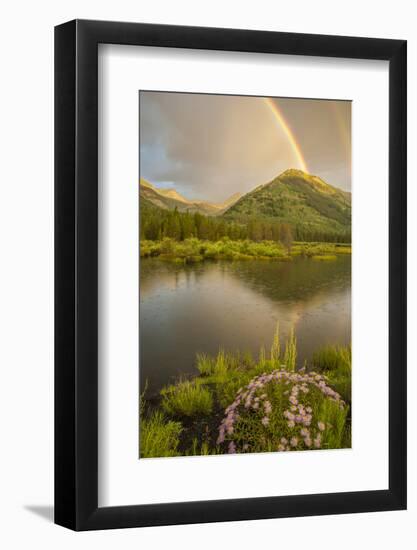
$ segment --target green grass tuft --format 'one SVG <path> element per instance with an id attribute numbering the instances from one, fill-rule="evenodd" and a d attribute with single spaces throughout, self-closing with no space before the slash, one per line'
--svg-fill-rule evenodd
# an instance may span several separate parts
<path id="1" fill-rule="evenodd" d="M 203 353 L 198 353 L 196 357 L 196 366 L 202 376 L 208 376 L 212 374 L 213 374 L 215 363 L 211 357 Z"/>
<path id="2" fill-rule="evenodd" d="M 320 420 L 325 424 L 327 429 L 322 433 L 322 448 L 333 449 L 344 448 L 345 431 L 345 427 L 347 416 L 349 411 L 349 407 L 341 408 L 335 401 L 327 400 L 323 400 L 318 415 Z"/>
<path id="3" fill-rule="evenodd" d="M 333 346 L 327 346 L 313 354 L 311 363 L 314 370 L 325 373 L 334 388 L 343 398 L 347 402 L 351 403 L 351 386 L 352 366 L 351 347 Z"/>
<path id="4" fill-rule="evenodd" d="M 174 385 L 169 386 L 161 390 L 162 400 L 162 407 L 165 412 L 171 415 L 189 417 L 201 415 L 208 415 L 212 412 L 213 401 L 212 396 L 209 390 L 203 386 L 196 380 L 190 381 L 186 380 Z"/>
<path id="5" fill-rule="evenodd" d="M 281 351 L 280 342 L 280 338 L 279 323 L 277 323 L 276 328 L 274 335 L 273 342 L 271 348 L 270 354 L 271 360 L 277 367 L 279 364 Z"/>
<path id="6" fill-rule="evenodd" d="M 140 425 L 140 458 L 169 457 L 178 456 L 177 448 L 179 443 L 179 437 L 182 431 L 182 425 L 178 422 L 166 419 L 161 411 L 155 411 L 150 418 L 142 418 Z"/>
<path id="7" fill-rule="evenodd" d="M 294 328 L 292 328 L 288 339 L 286 345 L 284 357 L 284 362 L 286 366 L 287 370 L 294 371 L 296 366 L 297 351 L 296 338 L 294 332 Z"/>

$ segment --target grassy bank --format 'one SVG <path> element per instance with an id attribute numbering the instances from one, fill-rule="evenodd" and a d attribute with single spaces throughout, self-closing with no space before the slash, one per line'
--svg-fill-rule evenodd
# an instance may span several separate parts
<path id="1" fill-rule="evenodd" d="M 345 448 L 350 446 L 351 355 L 350 348 L 326 347 L 314 354 L 309 364 L 296 372 L 297 343 L 293 332 L 281 350 L 278 327 L 270 350 L 261 349 L 256 360 L 248 354 L 218 352 L 217 356 L 198 355 L 195 361 L 200 375 L 187 379 L 181 379 L 175 384 L 162 388 L 157 405 L 147 406 L 146 395 L 141 398 L 140 457 L 170 456 Z"/>
<path id="2" fill-rule="evenodd" d="M 150 257 L 158 257 L 164 260 L 182 263 L 190 263 L 208 260 L 267 260 L 290 261 L 296 256 L 308 257 L 319 260 L 336 260 L 338 255 L 351 253 L 351 248 L 349 244 L 327 243 L 310 243 L 294 242 L 292 246 L 288 248 L 284 247 L 280 242 L 270 241 L 231 240 L 227 238 L 216 241 L 207 241 L 194 238 L 190 238 L 183 241 L 178 241 L 168 238 L 159 241 L 141 240 L 140 245 L 140 256 L 145 258 Z"/>

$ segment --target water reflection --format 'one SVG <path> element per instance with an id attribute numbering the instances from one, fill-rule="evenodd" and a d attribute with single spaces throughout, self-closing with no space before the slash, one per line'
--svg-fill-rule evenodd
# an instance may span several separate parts
<path id="1" fill-rule="evenodd" d="M 249 351 L 256 355 L 261 345 L 270 346 L 277 320 L 280 324 L 282 339 L 286 338 L 291 327 L 295 327 L 298 343 L 298 361 L 300 365 L 319 347 L 326 344 L 346 344 L 350 342 L 350 257 L 339 257 L 335 262 L 315 262 L 311 260 L 299 259 L 291 263 L 253 261 L 247 262 L 208 262 L 190 266 L 175 265 L 155 260 L 141 261 L 140 318 L 140 369 L 141 387 L 147 379 L 150 392 L 154 392 L 180 374 L 194 372 L 196 352 L 215 354 L 219 349 Z"/>

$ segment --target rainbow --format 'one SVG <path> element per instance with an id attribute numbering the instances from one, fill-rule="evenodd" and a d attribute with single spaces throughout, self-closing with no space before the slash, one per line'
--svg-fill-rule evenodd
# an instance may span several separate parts
<path id="1" fill-rule="evenodd" d="M 294 134 L 286 120 L 276 104 L 271 98 L 264 98 L 264 102 L 272 112 L 276 121 L 282 129 L 286 135 L 288 139 L 299 164 L 299 166 L 304 172 L 308 172 L 307 165 L 303 155 L 299 144 L 298 144 Z"/>
<path id="2" fill-rule="evenodd" d="M 342 101 L 331 101 L 330 104 L 333 111 L 341 142 L 345 148 L 348 153 L 350 152 L 351 142 L 351 138 L 350 131 L 347 126 L 347 122 L 346 118 L 340 110 L 340 107 L 345 107 Z"/>

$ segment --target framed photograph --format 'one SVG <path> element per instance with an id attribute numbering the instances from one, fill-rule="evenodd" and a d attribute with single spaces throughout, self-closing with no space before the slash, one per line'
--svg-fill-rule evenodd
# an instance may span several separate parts
<path id="1" fill-rule="evenodd" d="M 86 530 L 406 509 L 406 41 L 395 40 L 75 20 L 55 28 L 55 523 L 76 530 Z"/>

